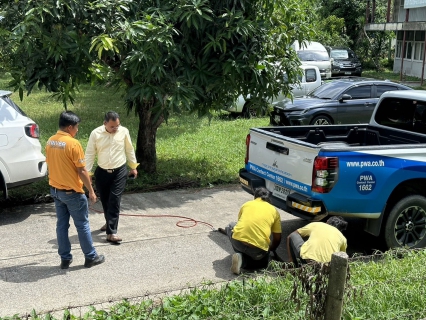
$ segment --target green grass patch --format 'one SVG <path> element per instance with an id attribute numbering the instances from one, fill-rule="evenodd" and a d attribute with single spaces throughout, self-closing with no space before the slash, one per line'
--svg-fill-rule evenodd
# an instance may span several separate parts
<path id="1" fill-rule="evenodd" d="M 137 302 L 126 300 L 117 303 L 107 310 L 93 308 L 82 316 L 80 311 L 71 309 L 64 312 L 63 319 L 92 319 L 96 320 L 113 319 L 149 319 L 153 320 L 174 319 L 272 319 L 304 320 L 310 319 L 311 306 L 315 300 L 303 290 L 303 281 L 315 281 L 318 275 L 318 268 L 304 267 L 306 268 L 283 271 L 276 262 L 263 273 L 242 276 L 235 280 L 219 285 L 208 283 L 181 293 L 156 299 L 145 297 Z M 349 271 L 350 275 L 345 291 L 342 320 L 379 320 L 422 319 L 426 314 L 426 289 L 424 285 L 426 270 L 426 249 L 416 251 L 393 251 L 373 257 L 375 261 L 365 262 L 351 259 Z M 31 319 L 57 319 L 50 315 L 38 315 L 34 310 L 31 314 Z M 324 314 L 321 310 L 314 319 L 318 320 L 323 318 Z M 21 319 L 19 316 L 2 318 L 1 320 Z"/>
<path id="2" fill-rule="evenodd" d="M 199 118 L 194 114 L 175 115 L 171 117 L 167 123 L 163 123 L 158 130 L 156 142 L 157 156 L 157 174 L 148 175 L 141 172 L 136 180 L 130 181 L 127 186 L 127 191 L 149 191 L 165 189 L 170 187 L 205 186 L 228 183 L 236 183 L 238 178 L 238 170 L 244 166 L 245 148 L 245 139 L 251 127 L 267 126 L 269 122 L 269 117 L 246 119 L 230 117 L 226 111 L 215 115 L 210 121 L 206 118 Z M 113 110 L 119 112 L 122 125 L 129 129 L 134 146 L 136 142 L 139 121 L 133 112 L 127 113 L 120 92 L 101 86 L 92 87 L 88 85 L 83 85 L 77 97 L 75 104 L 67 108 L 81 117 L 77 138 L 85 149 L 91 130 L 103 124 L 103 116 L 106 111 Z M 64 110 L 62 104 L 45 92 L 36 90 L 21 102 L 17 93 L 12 94 L 12 99 L 39 125 L 41 136 L 40 141 L 44 151 L 44 147 L 49 137 L 57 131 L 59 114 Z M 48 194 L 48 181 L 46 179 L 39 182 L 10 190 L 10 198 L 14 201 L 25 201 L 41 195 Z M 5 88 L 8 77 L 4 75 L 0 78 L 0 88 Z"/>
<path id="3" fill-rule="evenodd" d="M 401 78 L 400 73 L 396 73 L 392 71 L 394 70 L 388 69 L 381 70 L 383 71 L 367 70 L 363 71 L 362 76 L 365 77 L 373 78 L 383 80 L 388 80 L 399 83 L 405 83 L 417 90 L 426 90 L 426 81 L 423 81 L 423 85 L 421 87 L 420 85 L 421 79 L 416 77 L 411 76 L 403 75 L 401 80 Z"/>

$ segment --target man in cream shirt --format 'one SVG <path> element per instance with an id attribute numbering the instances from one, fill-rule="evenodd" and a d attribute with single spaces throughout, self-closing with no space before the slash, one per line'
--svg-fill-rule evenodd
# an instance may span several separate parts
<path id="1" fill-rule="evenodd" d="M 107 237 L 107 241 L 117 244 L 121 242 L 122 238 L 117 235 L 120 208 L 121 196 L 124 190 L 128 176 L 136 177 L 138 173 L 136 169 L 138 165 L 128 129 L 120 125 L 119 114 L 113 111 L 108 111 L 105 116 L 103 125 L 93 130 L 90 135 L 85 154 L 86 158 L 86 169 L 91 172 L 97 156 L 97 167 L 94 173 L 96 189 L 99 193 L 105 217 L 106 223 L 100 230 L 106 231 Z M 131 169 L 128 173 L 126 162 Z"/>

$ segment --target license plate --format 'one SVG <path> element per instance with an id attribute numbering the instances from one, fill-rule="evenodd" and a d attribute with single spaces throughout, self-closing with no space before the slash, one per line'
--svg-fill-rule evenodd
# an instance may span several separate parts
<path id="1" fill-rule="evenodd" d="M 345 75 L 351 75 L 351 72 L 345 72 Z"/>
<path id="2" fill-rule="evenodd" d="M 240 183 L 241 183 L 247 186 L 249 185 L 248 181 L 240 177 L 240 179 L 239 177 Z"/>
<path id="3" fill-rule="evenodd" d="M 284 200 L 286 200 L 287 196 L 291 193 L 291 190 L 289 189 L 276 184 L 275 184 L 272 192 L 273 196 L 280 198 Z"/>

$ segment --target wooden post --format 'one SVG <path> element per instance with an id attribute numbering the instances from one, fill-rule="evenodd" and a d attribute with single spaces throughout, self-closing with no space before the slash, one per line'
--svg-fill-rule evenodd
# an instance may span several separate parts
<path id="1" fill-rule="evenodd" d="M 342 312 L 343 306 L 343 296 L 344 292 L 348 266 L 348 255 L 343 252 L 337 252 L 332 255 L 330 266 L 330 272 L 327 291 L 325 306 L 325 320 L 340 320 Z"/>

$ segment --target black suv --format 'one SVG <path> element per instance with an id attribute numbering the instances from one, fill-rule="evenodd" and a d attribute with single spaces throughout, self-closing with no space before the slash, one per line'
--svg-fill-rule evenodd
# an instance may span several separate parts
<path id="1" fill-rule="evenodd" d="M 331 68 L 332 77 L 337 76 L 346 76 L 350 75 L 357 76 L 362 76 L 362 66 L 360 61 L 356 55 L 351 49 L 342 47 L 327 47 L 327 52 L 328 50 L 329 55 L 333 60 Z"/>
<path id="2" fill-rule="evenodd" d="M 331 80 L 318 87 L 303 98 L 295 98 L 292 102 L 288 100 L 273 103 L 273 110 L 270 116 L 270 124 L 284 126 L 312 125 L 347 124 L 368 123 L 377 102 L 382 94 L 387 91 L 402 90 L 412 90 L 412 88 L 386 80 L 380 80 L 354 77 Z"/>

